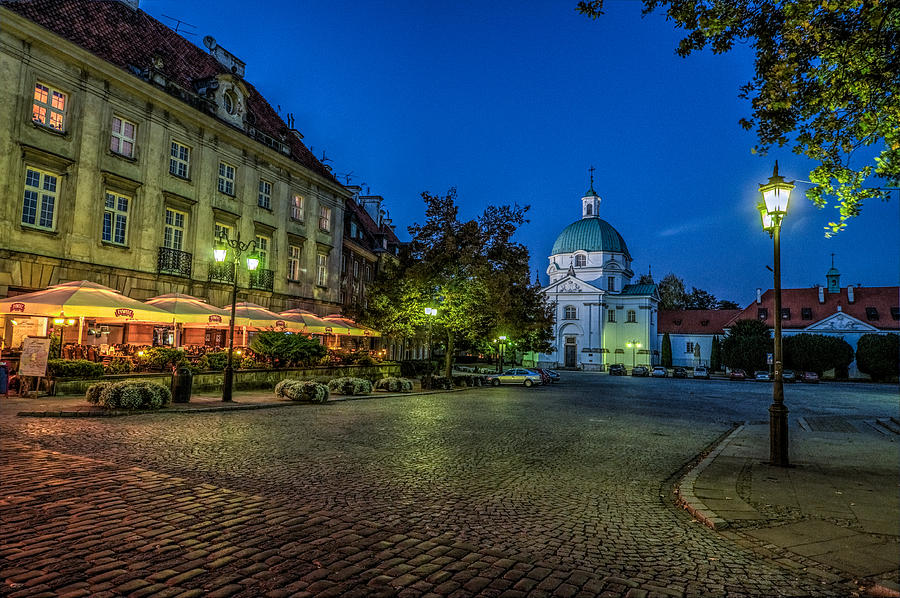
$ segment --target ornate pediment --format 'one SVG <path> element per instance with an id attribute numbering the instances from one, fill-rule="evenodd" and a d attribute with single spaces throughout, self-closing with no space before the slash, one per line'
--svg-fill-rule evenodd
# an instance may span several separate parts
<path id="1" fill-rule="evenodd" d="M 546 293 L 588 293 L 596 294 L 602 291 L 590 284 L 571 276 L 567 276 L 561 280 L 548 286 L 544 291 Z"/>
<path id="2" fill-rule="evenodd" d="M 847 314 L 842 312 L 838 312 L 803 329 L 809 332 L 877 332 L 878 329 Z"/>

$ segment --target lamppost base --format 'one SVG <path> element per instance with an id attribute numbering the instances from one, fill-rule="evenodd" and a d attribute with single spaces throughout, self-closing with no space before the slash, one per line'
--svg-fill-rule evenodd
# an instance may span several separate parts
<path id="1" fill-rule="evenodd" d="M 770 459 L 769 463 L 774 466 L 787 467 L 790 465 L 788 451 L 788 408 L 782 403 L 774 403 L 769 407 L 770 419 Z"/>
<path id="2" fill-rule="evenodd" d="M 232 402 L 233 374 L 233 369 L 231 366 L 227 366 L 224 370 L 223 393 L 222 402 Z"/>

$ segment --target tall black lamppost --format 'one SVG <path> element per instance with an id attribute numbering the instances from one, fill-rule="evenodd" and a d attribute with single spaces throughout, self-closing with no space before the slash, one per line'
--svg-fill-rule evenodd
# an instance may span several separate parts
<path id="1" fill-rule="evenodd" d="M 429 376 L 429 386 L 430 388 L 434 365 L 433 360 L 433 342 L 432 332 L 434 320 L 438 313 L 438 308 L 425 307 L 424 312 L 428 318 L 429 323 L 428 342 Z"/>
<path id="2" fill-rule="evenodd" d="M 259 264 L 259 256 L 255 253 L 256 245 L 255 240 L 245 243 L 240 242 L 240 233 L 237 234 L 237 238 L 233 240 L 228 239 L 227 233 L 223 232 L 219 238 L 214 253 L 215 262 L 224 263 L 227 256 L 228 249 L 232 248 L 233 264 L 232 282 L 233 282 L 231 305 L 231 317 L 229 327 L 229 340 L 227 364 L 224 371 L 223 402 L 231 402 L 233 385 L 233 343 L 235 324 L 236 302 L 238 289 L 237 278 L 240 255 L 252 249 L 254 252 L 247 256 L 247 269 L 252 272 L 256 270 Z"/>
<path id="3" fill-rule="evenodd" d="M 499 352 L 498 373 L 502 373 L 503 369 L 503 363 L 507 336 L 502 335 L 498 337 L 499 344 L 498 348 Z"/>
<path id="4" fill-rule="evenodd" d="M 783 219 L 786 215 L 791 191 L 794 187 L 793 183 L 786 182 L 778 173 L 778 165 L 776 161 L 773 173 L 766 184 L 758 186 L 764 201 L 758 205 L 764 230 L 774 239 L 774 361 L 773 402 L 769 409 L 770 417 L 770 465 L 789 466 L 788 441 L 788 410 L 784 403 L 783 376 L 782 341 L 781 277 L 780 268 L 780 232 Z"/>

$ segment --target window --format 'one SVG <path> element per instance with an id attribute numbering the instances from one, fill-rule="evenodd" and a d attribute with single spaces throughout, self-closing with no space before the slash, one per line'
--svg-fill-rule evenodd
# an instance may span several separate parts
<path id="1" fill-rule="evenodd" d="M 218 191 L 230 196 L 234 196 L 235 186 L 235 167 L 224 162 L 219 162 L 218 181 Z"/>
<path id="2" fill-rule="evenodd" d="M 576 255 L 575 258 L 575 266 L 578 267 L 584 267 L 586 264 L 586 256 L 582 255 Z"/>
<path id="3" fill-rule="evenodd" d="M 609 276 L 608 279 L 608 283 L 607 290 L 611 292 L 615 292 L 615 279 L 613 276 Z"/>
<path id="4" fill-rule="evenodd" d="M 319 286 L 327 286 L 328 255 L 324 253 L 317 253 L 317 269 L 316 284 Z"/>
<path id="5" fill-rule="evenodd" d="M 347 255 L 343 255 L 342 258 L 342 269 L 341 267 L 342 274 L 346 274 L 348 267 L 348 259 Z"/>
<path id="6" fill-rule="evenodd" d="M 900 320 L 900 307 L 891 307 L 890 310 L 891 316 L 893 320 Z"/>
<path id="7" fill-rule="evenodd" d="M 685 347 L 685 353 L 693 353 L 694 351 L 694 343 L 690 341 L 687 341 Z"/>
<path id="8" fill-rule="evenodd" d="M 802 309 L 801 307 L 801 316 L 802 320 L 812 320 L 812 312 L 811 308 L 807 307 L 803 307 Z"/>
<path id="9" fill-rule="evenodd" d="M 768 317 L 768 312 L 767 308 L 758 308 L 758 319 L 762 320 L 766 320 Z"/>
<path id="10" fill-rule="evenodd" d="M 586 207 L 585 211 L 585 215 L 590 216 L 592 215 L 592 205 L 590 204 L 589 203 Z"/>
<path id="11" fill-rule="evenodd" d="M 258 206 L 267 210 L 271 210 L 271 201 L 272 183 L 266 180 L 260 179 L 258 187 Z"/>
<path id="12" fill-rule="evenodd" d="M 324 231 L 330 231 L 331 208 L 324 206 L 320 206 L 319 224 L 319 228 Z"/>
<path id="13" fill-rule="evenodd" d="M 303 197 L 296 194 L 292 196 L 291 203 L 291 210 L 290 215 L 291 219 L 298 221 L 302 221 L 304 217 Z"/>
<path id="14" fill-rule="evenodd" d="M 371 269 L 369 265 L 366 265 L 365 272 L 365 278 L 366 282 L 371 282 Z"/>
<path id="15" fill-rule="evenodd" d="M 353 265 L 353 275 L 354 279 L 358 278 L 359 274 L 359 262 L 358 260 L 354 260 Z"/>
<path id="16" fill-rule="evenodd" d="M 181 251 L 183 247 L 185 228 L 186 214 L 182 212 L 168 208 L 166 208 L 164 230 L 164 237 L 163 244 L 165 248 Z"/>
<path id="17" fill-rule="evenodd" d="M 356 238 L 357 236 L 357 225 L 355 221 L 351 221 L 350 226 L 350 237 L 352 238 Z"/>
<path id="18" fill-rule="evenodd" d="M 608 319 L 607 321 L 611 323 L 615 323 L 616 321 L 615 311 L 614 310 L 610 310 L 606 313 L 608 313 Z"/>
<path id="19" fill-rule="evenodd" d="M 112 125 L 110 143 L 110 151 L 117 154 L 130 158 L 134 158 L 134 147 L 136 132 L 136 125 L 115 115 L 112 121 Z"/>
<path id="20" fill-rule="evenodd" d="M 223 106 L 226 112 L 231 115 L 235 114 L 236 98 L 234 94 L 230 89 L 223 94 Z"/>
<path id="21" fill-rule="evenodd" d="M 130 201 L 130 198 L 118 194 L 113 192 L 107 191 L 105 197 L 105 203 L 102 226 L 102 240 L 106 242 L 124 245 L 126 241 L 127 220 Z"/>
<path id="22" fill-rule="evenodd" d="M 298 281 L 300 280 L 300 272 L 301 250 L 300 246 L 291 245 L 289 246 L 288 265 L 288 276 L 289 280 Z"/>
<path id="23" fill-rule="evenodd" d="M 627 315 L 627 322 L 630 323 L 636 323 L 636 311 L 634 310 L 628 310 Z"/>
<path id="24" fill-rule="evenodd" d="M 577 319 L 577 311 L 575 306 L 567 305 L 564 309 L 564 319 L 569 320 L 573 320 Z"/>
<path id="25" fill-rule="evenodd" d="M 24 192 L 22 218 L 22 224 L 52 231 L 55 227 L 55 206 L 57 202 L 58 190 L 58 179 L 57 175 L 27 167 Z"/>
<path id="26" fill-rule="evenodd" d="M 268 257 L 270 249 L 271 239 L 267 237 L 259 235 L 256 235 L 255 239 L 256 243 L 256 247 L 255 249 L 259 259 L 258 269 L 260 270 L 267 269 L 268 265 Z"/>
<path id="27" fill-rule="evenodd" d="M 38 124 L 61 132 L 65 130 L 65 118 L 67 106 L 67 95 L 47 85 L 40 83 L 36 83 L 35 87 L 33 105 L 33 121 Z"/>
<path id="28" fill-rule="evenodd" d="M 233 230 L 231 226 L 226 224 L 223 224 L 219 222 L 215 222 L 214 227 L 215 234 L 214 241 L 217 242 L 223 234 L 229 239 L 233 239 Z"/>
<path id="29" fill-rule="evenodd" d="M 187 179 L 189 175 L 190 154 L 191 152 L 190 148 L 176 141 L 172 141 L 170 152 L 170 166 L 169 171 L 172 175 Z"/>
<path id="30" fill-rule="evenodd" d="M 790 308 L 782 308 L 782 312 L 781 316 L 783 320 L 790 320 L 791 318 L 791 312 Z"/>
<path id="31" fill-rule="evenodd" d="M 879 316 L 878 311 L 876 307 L 867 307 L 865 308 L 867 320 L 871 321 L 875 321 L 879 320 Z"/>

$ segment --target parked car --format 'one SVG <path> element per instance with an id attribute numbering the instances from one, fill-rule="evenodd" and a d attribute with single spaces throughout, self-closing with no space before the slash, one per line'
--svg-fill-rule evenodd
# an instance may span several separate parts
<path id="1" fill-rule="evenodd" d="M 745 371 L 741 369 L 735 369 L 730 372 L 729 377 L 730 380 L 746 380 L 747 376 Z"/>
<path id="2" fill-rule="evenodd" d="M 795 382 L 797 378 L 795 372 L 792 370 L 784 370 L 782 373 L 783 382 Z"/>
<path id="3" fill-rule="evenodd" d="M 710 378 L 710 374 L 708 368 L 702 366 L 698 366 L 693 369 L 693 378 L 701 378 L 709 380 Z"/>
<path id="4" fill-rule="evenodd" d="M 558 382 L 562 379 L 559 373 L 553 370 L 545 370 L 546 372 L 549 376 L 551 382 Z"/>
<path id="5" fill-rule="evenodd" d="M 770 381 L 771 379 L 770 375 L 768 371 L 755 371 L 754 374 L 754 379 L 758 381 Z"/>
<path id="6" fill-rule="evenodd" d="M 662 366 L 654 366 L 651 373 L 651 377 L 664 378 L 668 377 L 668 372 L 666 368 Z"/>
<path id="7" fill-rule="evenodd" d="M 626 375 L 626 367 L 622 364 L 611 364 L 609 367 L 609 375 Z"/>
<path id="8" fill-rule="evenodd" d="M 532 370 L 521 368 L 513 368 L 507 370 L 500 374 L 493 374 L 486 377 L 489 383 L 495 386 L 502 384 L 521 384 L 527 387 L 537 384 L 541 384 L 541 377 L 539 373 Z"/>
<path id="9" fill-rule="evenodd" d="M 812 372 L 806 371 L 801 374 L 800 377 L 801 382 L 810 383 L 819 383 L 819 377 L 816 372 Z"/>
<path id="10" fill-rule="evenodd" d="M 687 371 L 685 368 L 681 367 L 675 367 L 673 371 L 673 378 L 687 378 Z"/>
<path id="11" fill-rule="evenodd" d="M 649 377 L 649 369 L 645 366 L 636 366 L 632 368 L 632 376 L 639 377 Z"/>

